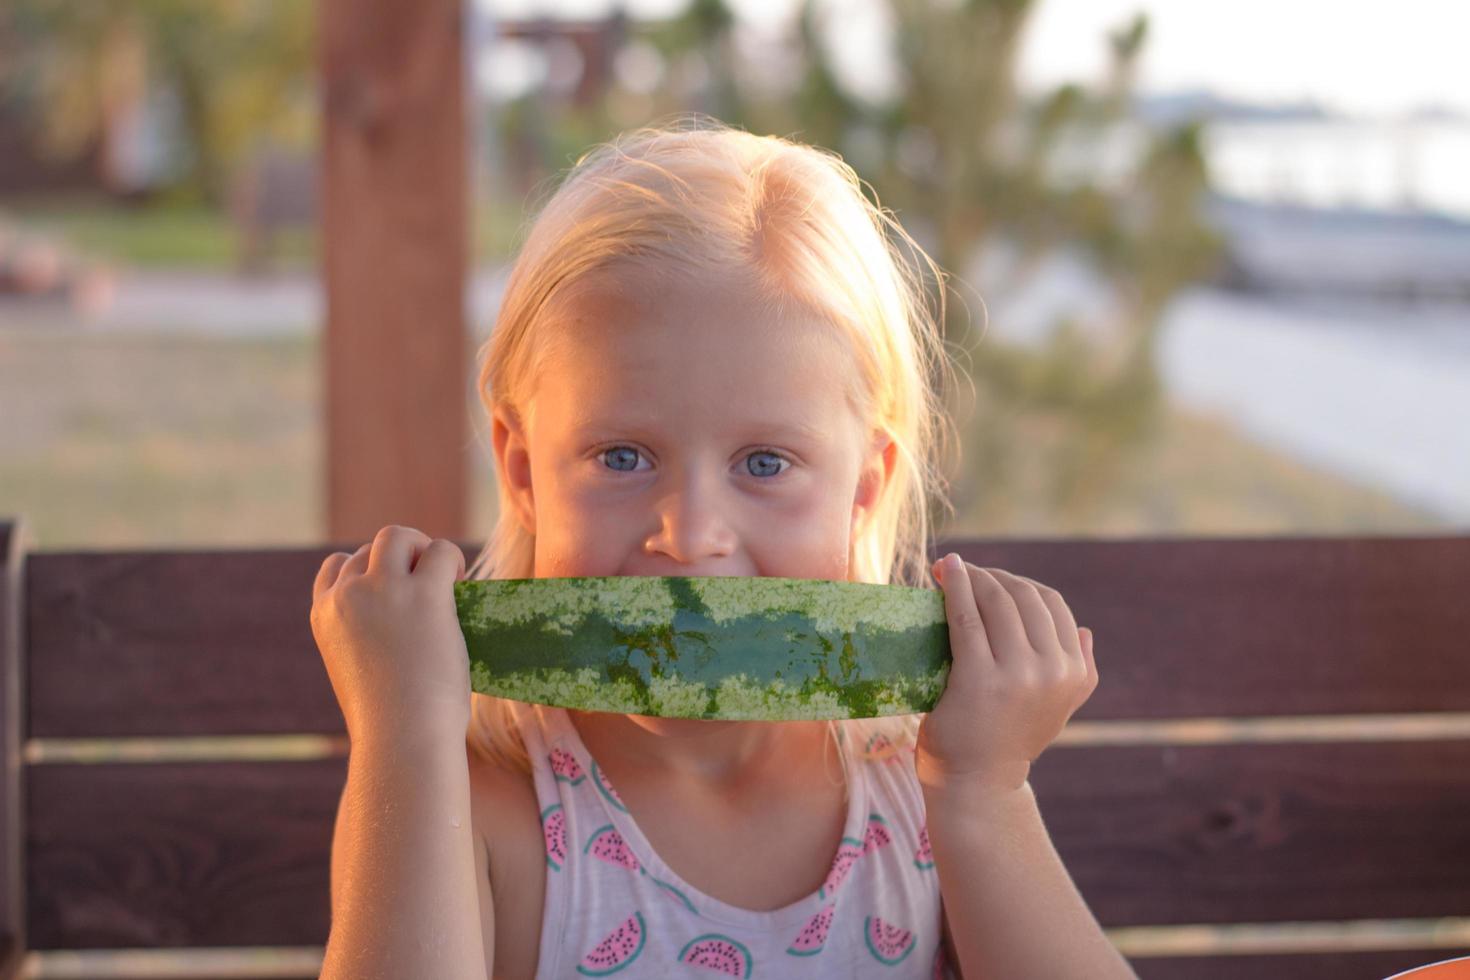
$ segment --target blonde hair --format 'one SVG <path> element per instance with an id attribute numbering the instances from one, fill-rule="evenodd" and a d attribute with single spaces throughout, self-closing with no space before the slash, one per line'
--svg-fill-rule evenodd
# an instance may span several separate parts
<path id="1" fill-rule="evenodd" d="M 945 275 L 890 214 L 865 198 L 861 177 L 835 153 L 779 137 L 754 135 L 696 113 L 628 132 L 583 154 L 533 223 L 507 280 L 494 330 L 479 352 L 479 395 L 489 418 L 498 406 L 522 419 L 552 337 L 548 311 L 595 275 L 631 267 L 644 274 L 694 276 L 713 270 L 747 273 L 762 307 L 776 317 L 803 311 L 831 324 L 850 345 L 861 375 L 850 387 L 849 401 L 859 418 L 890 436 L 896 448 L 895 469 L 854 545 L 852 573 L 855 581 L 931 587 L 928 504 L 932 499 L 950 509 L 947 483 L 937 460 L 949 434 L 941 389 L 951 372 L 943 338 Z M 517 521 L 506 482 L 499 477 L 499 520 L 465 575 L 471 579 L 533 577 L 534 537 Z M 468 745 L 484 757 L 526 773 L 530 767 L 507 701 L 474 692 Z M 845 736 L 865 756 L 876 743 L 885 753 L 913 748 L 919 715 L 828 722 L 829 744 Z M 937 286 L 937 309 L 925 285 L 925 267 Z"/>

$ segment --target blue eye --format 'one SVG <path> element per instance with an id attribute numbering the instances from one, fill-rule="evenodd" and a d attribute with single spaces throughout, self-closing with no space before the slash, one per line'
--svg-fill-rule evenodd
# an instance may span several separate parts
<path id="1" fill-rule="evenodd" d="M 746 457 L 747 461 L 762 456 L 767 457 L 775 462 L 765 464 L 769 466 L 774 465 L 776 469 L 772 470 L 763 468 L 761 472 L 757 472 L 748 466 L 747 469 L 755 476 L 774 476 L 782 472 L 780 464 L 787 461 L 778 454 L 765 450 L 757 450 Z"/>
<path id="2" fill-rule="evenodd" d="M 755 450 L 746 457 L 748 471 L 752 475 L 762 477 L 774 477 L 784 471 L 781 464 L 785 462 L 787 469 L 791 464 L 784 456 L 769 450 Z M 635 472 L 640 451 L 629 446 L 614 446 L 602 451 L 599 456 L 609 468 L 619 472 Z M 757 457 L 768 457 L 753 468 L 748 461 Z"/>
<path id="3" fill-rule="evenodd" d="M 612 468 L 626 472 L 632 470 L 636 465 L 637 450 L 627 447 L 620 446 L 604 450 L 602 454 L 605 460 L 609 455 L 617 454 L 616 458 L 621 462 L 629 463 L 627 469 L 615 464 Z"/>

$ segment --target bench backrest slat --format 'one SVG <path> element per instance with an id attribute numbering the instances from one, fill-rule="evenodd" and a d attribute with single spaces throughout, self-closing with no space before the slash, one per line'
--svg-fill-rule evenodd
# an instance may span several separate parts
<path id="1" fill-rule="evenodd" d="M 57 738 L 344 732 L 343 721 L 310 631 L 311 586 L 318 566 L 332 549 L 240 552 L 39 553 L 28 556 L 26 589 L 31 633 L 30 738 Z"/>

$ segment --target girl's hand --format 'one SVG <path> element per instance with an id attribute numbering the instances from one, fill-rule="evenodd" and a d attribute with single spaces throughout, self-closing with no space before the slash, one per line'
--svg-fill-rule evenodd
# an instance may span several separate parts
<path id="1" fill-rule="evenodd" d="M 470 686 L 467 649 L 458 619 L 452 585 L 465 574 L 464 555 L 452 541 L 430 538 L 417 530 L 390 524 L 350 556 L 340 551 L 326 557 L 315 578 L 310 623 L 353 742 L 363 737 L 398 739 L 410 734 L 462 738 L 469 719 Z"/>
<path id="2" fill-rule="evenodd" d="M 1088 699 L 1098 683 L 1090 629 L 1079 629 L 1058 591 L 1000 569 L 976 567 L 952 555 L 934 565 L 943 591 L 954 661 L 944 693 L 920 724 L 916 747 L 916 770 L 923 788 L 992 795 L 1022 788 L 1033 760 L 1054 740 L 1072 714 Z"/>

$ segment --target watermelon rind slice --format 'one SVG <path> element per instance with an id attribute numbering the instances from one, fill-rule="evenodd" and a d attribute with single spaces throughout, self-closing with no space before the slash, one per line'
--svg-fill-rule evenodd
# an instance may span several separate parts
<path id="1" fill-rule="evenodd" d="M 596 577 L 464 580 L 454 584 L 458 616 L 466 643 L 473 691 L 526 702 L 586 710 L 669 717 L 736 720 L 841 719 L 919 713 L 932 710 L 947 682 L 952 659 L 942 593 L 934 589 L 827 580 L 766 577 Z"/>

